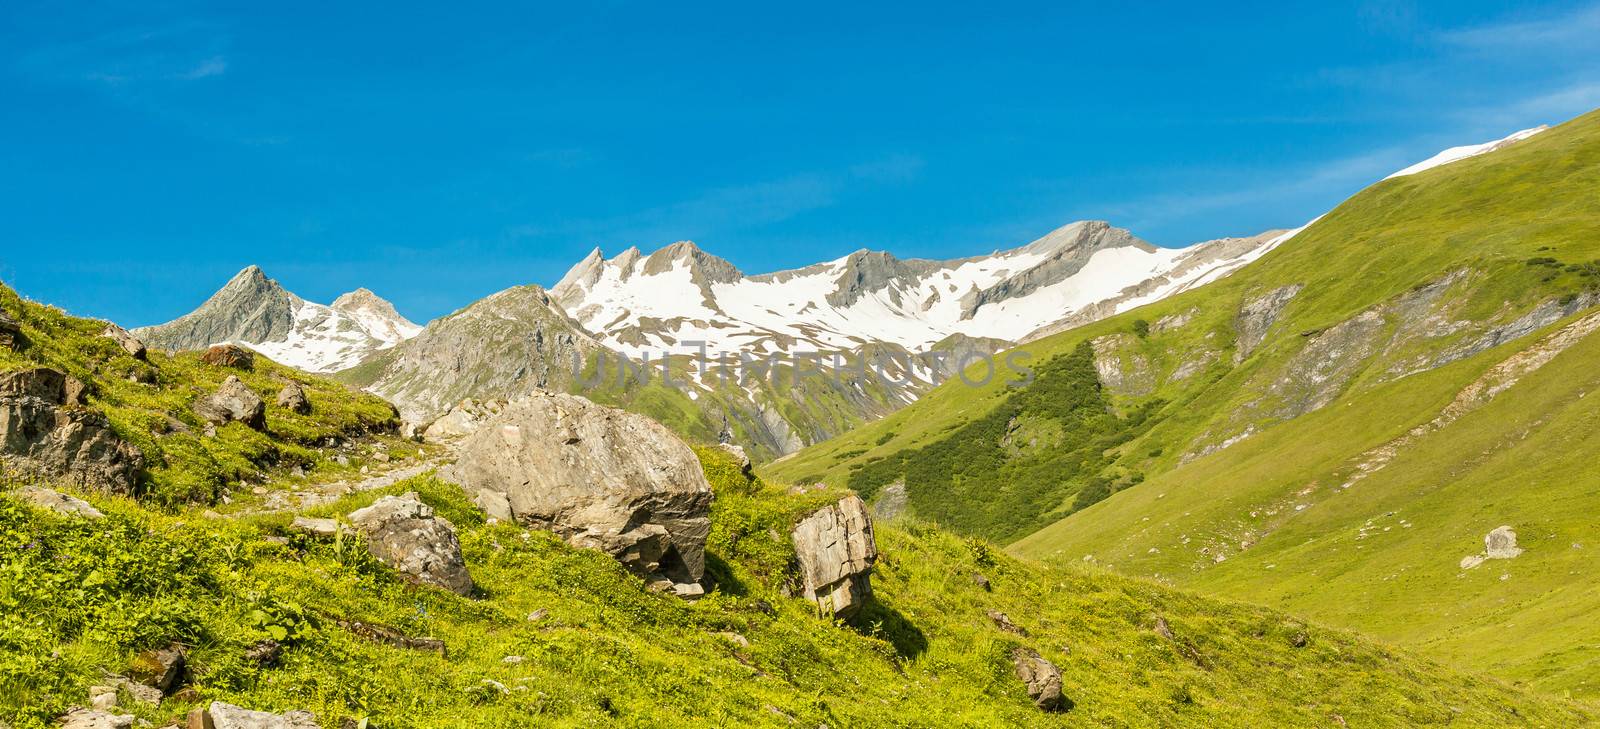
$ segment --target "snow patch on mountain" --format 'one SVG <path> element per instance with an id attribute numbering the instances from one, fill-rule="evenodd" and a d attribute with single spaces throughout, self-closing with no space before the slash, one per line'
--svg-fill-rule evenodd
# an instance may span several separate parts
<path id="1" fill-rule="evenodd" d="M 1390 179 L 1418 173 L 1464 159 L 1495 151 L 1508 145 L 1531 137 L 1547 129 L 1546 124 L 1537 127 L 1519 131 L 1501 139 L 1479 144 L 1454 147 L 1445 150 L 1428 159 L 1395 172 L 1383 179 Z"/>

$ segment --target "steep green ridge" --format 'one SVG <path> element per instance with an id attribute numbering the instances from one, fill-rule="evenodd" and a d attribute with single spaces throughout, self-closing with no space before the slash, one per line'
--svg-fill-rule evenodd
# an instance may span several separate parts
<path id="1" fill-rule="evenodd" d="M 311 708 L 327 726 L 365 718 L 371 726 L 704 726 L 707 722 L 746 726 L 1081 726 L 1405 725 L 1572 726 L 1597 720 L 1596 708 L 1528 693 L 1267 610 L 1205 598 L 1094 569 L 1046 567 L 1005 556 L 993 546 L 915 523 L 879 525 L 874 604 L 851 627 L 826 620 L 781 590 L 790 553 L 780 535 L 796 518 L 839 492 L 788 493 L 745 477 L 715 450 L 700 453 L 717 494 L 708 556 L 718 588 L 697 603 L 652 593 L 609 558 L 508 524 L 489 525 L 455 488 L 424 476 L 383 491 L 352 495 L 320 512 L 341 515 L 384 494 L 414 489 L 456 525 L 480 594 L 472 599 L 403 583 L 369 557 L 353 538 L 321 543 L 283 534 L 287 516 L 234 521 L 158 513 L 127 499 L 88 496 L 110 516 L 99 522 L 72 521 L 36 511 L 0 493 L 0 548 L 10 568 L 0 571 L 0 717 L 18 729 L 45 726 L 107 669 L 119 670 L 140 650 L 179 640 L 191 646 L 195 693 L 136 711 L 159 726 L 201 702 L 218 699 L 264 709 Z M 1006 656 L 1018 644 L 1034 648 L 1061 667 L 1071 711 L 1041 714 L 1025 696 Z M 340 621 L 374 622 L 445 641 L 445 655 L 361 640 Z M 275 665 L 251 661 L 246 651 L 267 638 L 283 646 Z M 1005 611 L 1029 636 L 1002 632 L 984 611 Z M 1170 639 L 1154 630 L 1158 617 L 1170 628 Z"/>
<path id="2" fill-rule="evenodd" d="M 1131 312 L 1020 347 L 1041 362 L 1091 343 L 1101 384 L 1117 413 L 1129 414 L 1157 403 L 1142 434 L 1109 451 L 1101 482 L 1131 486 L 1013 546 L 1021 554 L 1098 562 L 1208 591 L 1283 606 L 1335 624 L 1354 627 L 1546 688 L 1595 694 L 1594 634 L 1575 622 L 1591 604 L 1585 587 L 1597 440 L 1582 438 L 1591 347 L 1580 326 L 1547 351 L 1544 342 L 1600 303 L 1596 261 L 1600 259 L 1600 113 L 1592 113 L 1490 154 L 1372 185 L 1245 270 L 1218 282 Z M 924 448 L 1012 401 L 1002 384 L 980 388 L 949 385 L 886 419 L 768 466 L 772 478 L 846 484 L 877 460 Z M 1527 553 L 1463 571 L 1460 559 L 1484 551 L 1484 535 L 1501 524 L 1515 527 Z M 971 509 L 990 510 L 1005 490 L 966 496 Z M 1543 364 L 1528 371 L 1497 369 L 1506 361 Z M 907 481 L 912 512 L 918 511 L 918 482 Z M 1037 456 L 1018 454 L 1017 470 L 1038 462 Z"/>
<path id="3" fill-rule="evenodd" d="M 191 502 L 211 503 L 232 487 L 284 476 L 293 469 L 320 477 L 355 472 L 362 464 L 347 457 L 341 466 L 324 447 L 330 440 L 377 439 L 397 426 L 393 408 L 378 398 L 355 393 L 337 383 L 276 364 L 259 355 L 252 371 L 206 365 L 195 352 L 168 355 L 151 349 L 145 362 L 131 357 L 110 339 L 100 337 L 106 322 L 69 316 L 59 309 L 23 300 L 7 286 L 0 285 L 0 306 L 20 323 L 24 341 L 18 352 L 0 347 L 0 372 L 44 366 L 58 370 L 89 384 L 88 407 L 105 413 L 115 433 L 142 451 L 148 464 L 141 495 L 167 505 Z M 206 423 L 190 407 L 197 399 L 216 390 L 229 375 L 236 375 L 267 403 L 264 433 L 235 422 L 217 428 L 215 437 L 205 436 Z M 290 380 L 301 383 L 313 408 L 304 416 L 276 405 L 275 396 Z M 391 437 L 399 455 L 414 449 Z"/>

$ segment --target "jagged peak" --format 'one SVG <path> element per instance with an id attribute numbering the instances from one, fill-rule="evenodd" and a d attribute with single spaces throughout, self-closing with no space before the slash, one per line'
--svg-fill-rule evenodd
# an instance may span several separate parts
<path id="1" fill-rule="evenodd" d="M 644 273 L 650 275 L 664 272 L 674 267 L 680 262 L 690 269 L 692 276 L 697 280 L 713 283 L 731 282 L 742 278 L 743 274 L 730 262 L 720 257 L 706 252 L 691 241 L 679 241 L 655 251 L 645 260 Z"/>
<path id="2" fill-rule="evenodd" d="M 1054 254 L 1069 251 L 1082 251 L 1091 252 L 1112 248 L 1131 246 L 1146 252 L 1155 252 L 1157 247 L 1139 238 L 1126 229 L 1117 227 L 1104 220 L 1081 220 L 1061 226 L 1014 252 Z"/>

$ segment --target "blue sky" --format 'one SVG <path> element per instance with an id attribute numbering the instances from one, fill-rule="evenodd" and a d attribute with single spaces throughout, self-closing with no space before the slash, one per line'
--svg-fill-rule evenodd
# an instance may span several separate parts
<path id="1" fill-rule="evenodd" d="M 972 3 L 716 4 L 607 2 L 463 7 L 442 3 L 71 3 L 10 0 L 0 9 L 0 278 L 30 297 L 134 327 L 188 312 L 235 272 L 251 262 L 313 301 L 366 285 L 421 322 L 512 284 L 550 284 L 595 245 L 610 252 L 692 239 L 751 273 L 802 265 L 868 247 L 907 257 L 955 257 L 1018 245 L 1073 219 L 1107 219 L 1163 246 L 1300 224 L 1383 175 L 1451 145 L 1479 142 L 1600 107 L 1600 3 L 1548 3 L 1239 3 L 1224 12 L 1197 2 L 1123 9 L 1111 3 L 1039 3 L 984 8 Z"/>

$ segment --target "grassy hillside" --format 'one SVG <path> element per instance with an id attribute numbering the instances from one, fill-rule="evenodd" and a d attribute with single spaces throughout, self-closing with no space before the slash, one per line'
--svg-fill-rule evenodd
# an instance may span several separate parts
<path id="1" fill-rule="evenodd" d="M 327 443 L 363 439 L 370 443 L 385 441 L 401 457 L 415 448 L 385 435 L 398 424 L 392 407 L 378 398 L 354 393 L 344 386 L 256 357 L 254 369 L 247 371 L 206 365 L 195 352 L 168 355 L 151 349 L 147 361 L 134 359 L 110 339 L 100 337 L 106 322 L 73 317 L 53 307 L 22 300 L 11 288 L 0 285 L 0 306 L 20 323 L 25 341 L 18 352 L 0 347 L 0 372 L 44 366 L 66 373 L 90 385 L 89 407 L 105 413 L 115 433 L 142 451 L 149 464 L 140 495 L 159 504 L 211 503 L 229 491 L 281 477 L 296 469 L 313 479 L 357 472 L 367 447 L 349 453 L 339 464 Z M 215 391 L 229 375 L 236 375 L 267 403 L 265 432 L 235 422 L 217 428 L 214 438 L 205 434 L 206 424 L 191 408 L 196 399 Z M 290 380 L 302 383 L 313 409 L 304 415 L 276 405 L 276 395 Z"/>
<path id="2" fill-rule="evenodd" d="M 1132 438 L 1108 448 L 1097 479 L 1062 476 L 1055 513 L 1072 512 L 1085 488 L 1105 483 L 1115 495 L 1014 544 L 1018 554 L 1085 559 L 1179 584 L 1274 605 L 1425 649 L 1435 655 L 1553 689 L 1596 694 L 1595 634 L 1576 623 L 1592 603 L 1582 577 L 1587 574 L 1597 441 L 1584 437 L 1595 343 L 1574 330 L 1543 366 L 1507 375 L 1496 367 L 1525 360 L 1562 327 L 1584 320 L 1600 289 L 1600 212 L 1592 197 L 1600 185 L 1600 113 L 1593 113 L 1491 154 L 1376 184 L 1350 199 L 1262 260 L 1222 281 L 1101 322 L 1023 346 L 1037 363 L 1093 346 L 1097 381 L 1114 415 L 1149 414 Z M 765 472 L 774 477 L 868 488 L 906 476 L 912 510 L 953 527 L 1005 539 L 1005 525 L 973 526 L 918 506 L 960 494 L 971 512 L 995 511 L 1012 491 L 960 489 L 880 465 L 934 447 L 1016 402 L 1001 384 L 973 390 L 956 383 L 877 423 L 772 464 Z M 1500 524 L 1515 527 L 1528 552 L 1519 558 L 1461 571 L 1460 558 L 1483 551 L 1483 536 Z M 961 447 L 1005 460 L 1005 473 L 1024 472 L 1044 460 L 991 439 Z M 1274 310 L 1264 328 L 1251 312 Z"/>
<path id="3" fill-rule="evenodd" d="M 1004 555 L 993 545 L 913 523 L 880 525 L 875 603 L 851 625 L 833 623 L 780 591 L 790 555 L 780 535 L 794 519 L 839 492 L 794 494 L 744 478 L 718 451 L 700 452 L 717 494 L 708 553 L 717 588 L 698 603 L 652 593 L 610 559 L 510 525 L 488 525 L 455 489 L 426 477 L 323 507 L 318 513 L 343 514 L 383 494 L 414 489 L 456 524 L 480 594 L 472 599 L 400 582 L 353 541 L 278 540 L 288 516 L 229 521 L 153 512 L 127 499 L 90 498 L 110 516 L 100 523 L 65 521 L 0 495 L 0 546 L 12 567 L 0 573 L 0 716 L 16 728 L 44 726 L 108 668 L 119 671 L 137 651 L 178 640 L 192 647 L 196 693 L 137 711 L 157 726 L 212 698 L 265 709 L 308 708 L 330 727 L 345 718 L 369 720 L 371 726 L 702 726 L 709 723 L 763 726 L 1080 726 L 1405 725 L 1572 726 L 1597 720 L 1595 707 L 1540 697 L 1275 612 L 1206 598 L 1090 568 L 1043 567 Z M 1018 644 L 1034 648 L 1062 668 L 1070 712 L 1048 716 L 1031 706 L 1006 657 Z M 372 643 L 340 626 L 353 620 L 380 623 L 445 642 L 445 655 Z M 261 665 L 246 657 L 249 649 L 270 637 L 284 646 L 276 665 Z M 1030 635 L 1023 637 L 996 629 L 984 611 L 1003 610 Z M 1158 618 L 1170 625 L 1171 639 L 1154 630 Z M 987 576 L 992 592 L 973 581 Z"/>

